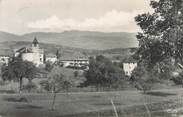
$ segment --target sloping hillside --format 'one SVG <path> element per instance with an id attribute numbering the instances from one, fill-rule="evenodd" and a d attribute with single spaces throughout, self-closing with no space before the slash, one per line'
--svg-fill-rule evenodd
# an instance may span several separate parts
<path id="1" fill-rule="evenodd" d="M 66 31 L 64 32 L 59 33 L 49 32 L 38 32 L 21 35 L 21 36 L 3 32 L 0 32 L 0 42 L 9 41 L 32 41 L 35 36 L 38 38 L 39 42 L 46 43 L 50 43 L 59 45 L 66 46 L 74 48 L 92 49 L 101 50 L 119 48 L 126 48 L 137 47 L 138 43 L 135 37 L 135 34 L 133 33 L 119 32 L 113 32 L 109 33 L 99 32 L 81 31 Z"/>
<path id="2" fill-rule="evenodd" d="M 0 31 L 0 42 L 9 41 L 18 41 L 16 40 L 21 41 L 22 41 L 22 37 L 18 35 L 13 34 L 6 32 Z"/>
<path id="3" fill-rule="evenodd" d="M 57 50 L 59 50 L 63 52 L 78 52 L 87 53 L 91 53 L 96 51 L 98 50 L 89 50 L 80 48 L 76 48 L 68 47 L 60 45 L 54 44 L 40 43 L 40 48 L 43 48 L 44 49 L 46 53 L 56 53 Z M 0 54 L 5 53 L 5 51 L 11 51 L 16 50 L 22 47 L 29 47 L 31 46 L 31 42 L 25 41 L 9 41 L 11 42 L 7 41 L 9 42 L 5 41 L 7 42 L 1 42 L 0 44 L 0 48 L 3 48 L 0 50 Z"/>
<path id="4" fill-rule="evenodd" d="M 104 55 L 109 58 L 121 57 L 121 58 L 130 56 L 136 49 L 134 48 L 119 48 L 115 49 L 101 50 L 92 50 L 88 49 L 76 48 L 68 47 L 54 44 L 40 43 L 40 47 L 44 49 L 46 54 L 50 53 L 55 54 L 58 49 L 62 54 L 63 55 L 68 54 L 66 55 L 70 54 L 70 56 L 80 53 L 85 55 L 89 56 Z M 0 55 L 5 55 L 12 56 L 14 50 L 18 49 L 22 47 L 27 47 L 31 46 L 31 42 L 20 41 L 16 42 L 17 41 L 12 41 L 10 42 L 1 42 L 0 44 L 0 48 L 3 48 L 1 49 L 0 50 Z"/>

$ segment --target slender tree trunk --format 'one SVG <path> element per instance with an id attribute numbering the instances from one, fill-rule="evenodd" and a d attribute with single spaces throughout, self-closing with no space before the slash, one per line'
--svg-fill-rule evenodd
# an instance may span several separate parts
<path id="1" fill-rule="evenodd" d="M 31 84 L 32 83 L 32 79 L 28 79 L 28 83 Z M 31 91 L 31 88 L 28 88 L 28 93 L 32 92 Z"/>
<path id="2" fill-rule="evenodd" d="M 20 94 L 22 90 L 23 78 L 23 77 L 20 77 L 19 82 L 19 92 Z"/>
<path id="3" fill-rule="evenodd" d="M 56 97 L 56 92 L 54 92 L 53 101 L 52 102 L 52 106 L 51 110 L 54 110 L 54 108 Z"/>

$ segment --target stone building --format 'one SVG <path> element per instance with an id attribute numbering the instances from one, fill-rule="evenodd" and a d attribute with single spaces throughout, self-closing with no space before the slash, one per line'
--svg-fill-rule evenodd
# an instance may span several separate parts
<path id="1" fill-rule="evenodd" d="M 31 62 L 35 64 L 37 66 L 43 65 L 44 63 L 44 50 L 39 47 L 39 42 L 38 42 L 36 37 L 35 37 L 32 43 L 31 47 L 24 47 L 17 50 L 16 51 L 14 56 L 17 57 L 21 57 L 22 59 L 22 60 Z"/>

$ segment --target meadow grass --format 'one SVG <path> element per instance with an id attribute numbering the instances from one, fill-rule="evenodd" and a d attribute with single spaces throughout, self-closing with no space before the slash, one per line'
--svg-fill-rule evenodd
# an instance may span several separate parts
<path id="1" fill-rule="evenodd" d="M 182 106 L 179 101 L 181 100 L 179 96 L 182 90 L 180 89 L 178 90 L 168 90 L 154 91 L 154 93 L 144 94 L 138 91 L 129 91 L 107 92 L 102 92 L 68 93 L 61 93 L 57 94 L 55 106 L 55 110 L 50 110 L 53 97 L 53 94 L 49 93 L 40 94 L 36 93 L 28 94 L 0 94 L 0 115 L 4 117 L 114 117 L 115 115 L 113 108 L 110 101 L 112 99 L 117 109 L 117 111 L 120 117 L 148 117 L 147 108 L 154 117 L 167 117 L 171 115 L 164 111 L 171 108 L 177 108 Z M 146 109 L 144 105 L 145 103 L 147 107 Z"/>

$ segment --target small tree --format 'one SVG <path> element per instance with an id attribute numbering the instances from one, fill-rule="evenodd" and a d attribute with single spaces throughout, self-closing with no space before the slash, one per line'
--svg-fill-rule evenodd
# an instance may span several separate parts
<path id="1" fill-rule="evenodd" d="M 71 85 L 70 81 L 65 78 L 67 77 L 65 77 L 63 72 L 60 67 L 56 66 L 54 66 L 54 67 L 48 75 L 48 79 L 44 81 L 43 81 L 40 83 L 43 88 L 48 91 L 51 91 L 53 94 L 53 98 L 52 102 L 51 109 L 54 110 L 54 107 L 57 94 L 59 92 L 62 90 L 64 90 L 68 91 L 68 90 Z"/>
<path id="2" fill-rule="evenodd" d="M 54 67 L 51 71 L 51 73 L 49 75 L 48 83 L 50 86 L 52 93 L 54 94 L 52 104 L 51 109 L 54 110 L 54 106 L 56 98 L 56 94 L 62 89 L 63 81 L 64 83 L 64 76 L 60 71 L 59 67 Z"/>
<path id="3" fill-rule="evenodd" d="M 1 72 L 2 70 L 2 78 L 3 80 L 7 80 L 12 81 L 10 80 L 19 81 L 19 92 L 21 92 L 22 88 L 23 78 L 27 78 L 29 81 L 33 79 L 31 78 L 34 78 L 37 72 L 37 70 L 35 66 L 34 67 L 33 63 L 26 61 L 24 61 L 20 58 L 14 58 L 9 62 L 8 66 L 3 66 Z"/>
<path id="4" fill-rule="evenodd" d="M 25 76 L 24 77 L 28 79 L 31 85 L 32 81 L 32 79 L 35 78 L 39 71 L 38 67 L 37 69 L 36 67 L 32 62 L 24 61 L 23 61 L 25 65 Z"/>

